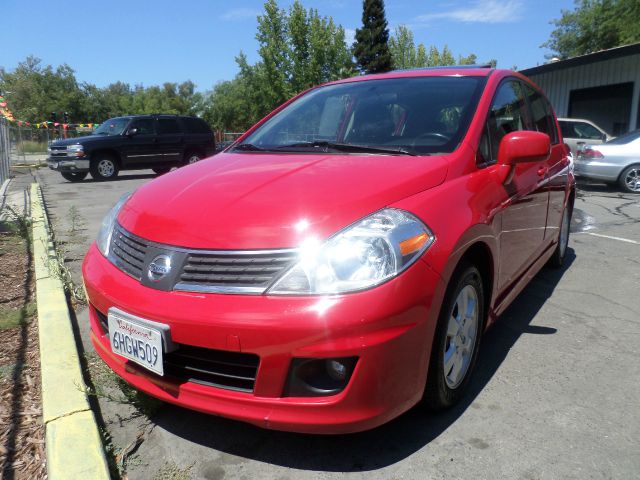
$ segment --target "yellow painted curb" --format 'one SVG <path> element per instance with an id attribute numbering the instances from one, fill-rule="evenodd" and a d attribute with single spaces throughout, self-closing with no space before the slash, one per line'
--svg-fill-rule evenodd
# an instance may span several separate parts
<path id="1" fill-rule="evenodd" d="M 43 419 L 46 429 L 46 447 L 48 478 L 53 479 L 109 479 L 108 468 L 96 422 L 87 399 L 77 350 L 62 281 L 56 274 L 56 257 L 40 189 L 37 184 L 31 184 L 31 210 L 33 234 L 33 250 L 36 284 L 36 296 L 38 315 L 42 389 Z"/>

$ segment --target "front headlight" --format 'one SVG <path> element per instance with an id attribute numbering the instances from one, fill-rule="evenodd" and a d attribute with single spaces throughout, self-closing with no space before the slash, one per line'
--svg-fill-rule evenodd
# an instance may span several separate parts
<path id="1" fill-rule="evenodd" d="M 76 144 L 78 145 L 71 145 L 67 146 L 67 155 L 80 157 L 84 156 L 84 149 L 83 145 Z"/>
<path id="2" fill-rule="evenodd" d="M 401 210 L 388 208 L 377 212 L 359 221 L 322 243 L 311 240 L 304 242 L 300 247 L 300 260 L 269 289 L 268 294 L 335 294 L 351 292 L 366 289 L 380 284 L 397 275 L 418 259 L 423 252 L 434 242 L 434 235 L 419 219 L 407 212 Z"/>
<path id="3" fill-rule="evenodd" d="M 132 192 L 124 194 L 104 218 L 101 225 L 96 241 L 97 246 L 100 252 L 106 257 L 108 256 L 112 233 L 119 211 L 132 194 Z"/>

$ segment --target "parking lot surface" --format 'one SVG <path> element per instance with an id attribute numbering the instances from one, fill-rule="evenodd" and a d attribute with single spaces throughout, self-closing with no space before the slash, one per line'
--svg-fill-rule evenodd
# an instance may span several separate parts
<path id="1" fill-rule="evenodd" d="M 603 185 L 581 185 L 577 197 L 566 267 L 560 271 L 543 269 L 484 338 L 475 375 L 465 401 L 455 409 L 439 414 L 428 414 L 416 408 L 392 422 L 370 432 L 343 436 L 311 436 L 270 431 L 164 404 L 149 419 L 128 405 L 101 398 L 99 404 L 105 427 L 112 439 L 114 452 L 127 454 L 127 474 L 129 479 L 153 479 L 173 471 L 177 478 L 219 479 L 404 478 L 467 478 L 471 479 L 518 478 L 533 479 L 640 478 L 640 302 L 640 196 L 625 195 Z M 42 168 L 37 172 L 58 241 L 66 252 L 72 275 L 79 282 L 81 258 L 97 234 L 102 217 L 120 196 L 155 178 L 149 171 L 123 173 L 116 181 L 68 183 L 57 173 Z M 86 311 L 80 310 L 76 316 L 84 347 L 90 352 Z"/>

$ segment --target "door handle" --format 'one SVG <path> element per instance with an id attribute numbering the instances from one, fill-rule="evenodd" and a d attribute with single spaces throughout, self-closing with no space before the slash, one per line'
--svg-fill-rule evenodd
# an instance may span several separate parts
<path id="1" fill-rule="evenodd" d="M 546 175 L 547 169 L 547 167 L 546 166 L 542 166 L 538 168 L 537 173 L 539 176 L 543 176 Z"/>

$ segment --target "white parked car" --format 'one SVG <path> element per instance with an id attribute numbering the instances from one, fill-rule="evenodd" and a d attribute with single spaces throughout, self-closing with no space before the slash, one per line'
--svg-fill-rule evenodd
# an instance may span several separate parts
<path id="1" fill-rule="evenodd" d="M 575 172 L 577 176 L 587 178 L 599 180 L 609 183 L 617 183 L 623 191 L 633 193 L 640 194 L 640 130 L 636 130 L 599 145 L 590 146 L 579 152 L 575 162 Z"/>
<path id="2" fill-rule="evenodd" d="M 577 152 L 589 146 L 601 144 L 614 138 L 593 122 L 585 119 L 565 118 L 558 118 L 558 122 L 560 126 L 564 141 L 571 149 L 571 151 L 575 157 Z"/>

